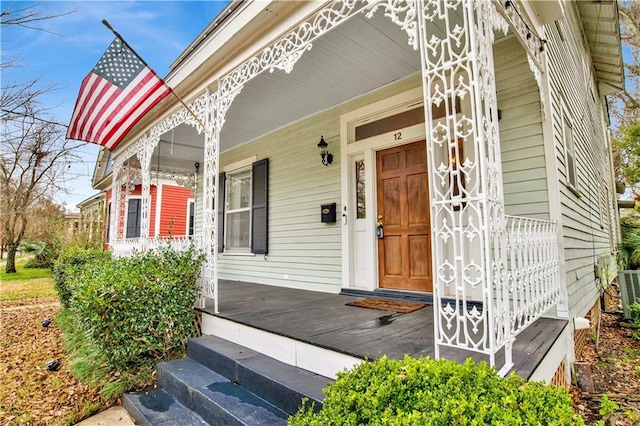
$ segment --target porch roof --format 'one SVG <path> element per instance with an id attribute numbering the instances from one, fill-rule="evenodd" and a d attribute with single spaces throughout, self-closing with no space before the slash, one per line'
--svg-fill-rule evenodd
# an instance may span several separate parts
<path id="1" fill-rule="evenodd" d="M 590 50 L 598 82 L 600 83 L 600 91 L 604 95 L 624 90 L 624 74 L 618 11 L 616 0 L 591 0 L 576 2 L 582 23 L 584 34 Z"/>
<path id="2" fill-rule="evenodd" d="M 317 292 L 220 279 L 220 313 L 215 315 L 212 305 L 206 305 L 203 312 L 258 329 L 298 340 L 309 344 L 363 359 L 374 359 L 384 355 L 394 359 L 401 359 L 406 353 L 413 357 L 426 356 L 434 357 L 434 336 L 433 311 L 430 306 L 407 314 L 399 314 L 371 309 L 347 306 L 347 302 L 362 299 L 358 297 Z M 565 319 L 540 318 L 516 337 L 513 349 L 513 372 L 529 380 L 568 323 Z M 481 354 L 450 348 L 441 348 L 441 357 L 461 362 L 470 357 L 476 361 L 489 360 Z M 498 359 L 498 366 L 504 362 Z"/>
<path id="3" fill-rule="evenodd" d="M 227 112 L 221 134 L 221 150 L 226 151 L 378 88 L 419 73 L 420 69 L 420 53 L 410 46 L 407 34 L 379 11 L 370 18 L 358 13 L 343 24 L 319 37 L 297 62 L 289 74 L 279 70 L 264 72 L 247 82 Z M 310 3 L 303 7 L 297 2 L 271 2 L 257 13 L 246 4 L 238 5 L 234 2 L 235 9 L 215 28 L 202 33 L 203 40 L 197 42 L 178 58 L 165 81 L 187 102 L 201 94 L 205 87 L 215 90 L 218 79 L 258 52 L 324 3 Z M 195 162 L 203 159 L 204 136 L 188 125 L 184 124 L 161 136 L 159 147 L 153 154 L 152 164 L 158 163 L 171 167 L 192 170 Z M 128 133 L 127 142 L 135 141 L 157 120 L 158 115 L 150 112 Z M 181 107 L 178 101 L 169 96 L 161 106 L 167 113 Z M 309 135 L 309 144 L 315 144 L 321 135 Z M 243 28 L 235 28 L 241 19 L 248 20 Z M 118 150 L 125 149 L 128 143 L 122 143 Z"/>

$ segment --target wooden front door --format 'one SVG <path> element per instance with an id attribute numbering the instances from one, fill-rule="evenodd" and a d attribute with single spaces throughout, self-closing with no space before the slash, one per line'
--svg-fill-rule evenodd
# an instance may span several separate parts
<path id="1" fill-rule="evenodd" d="M 376 156 L 377 170 L 377 213 L 378 223 L 382 225 L 382 238 L 378 233 L 378 255 L 379 287 L 393 289 L 432 292 L 432 284 L 430 229 L 430 208 L 428 187 L 426 148 L 425 141 L 420 141 L 377 152 Z"/>

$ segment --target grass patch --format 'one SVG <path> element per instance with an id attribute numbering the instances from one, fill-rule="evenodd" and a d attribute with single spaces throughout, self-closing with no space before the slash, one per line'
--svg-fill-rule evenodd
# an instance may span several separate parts
<path id="1" fill-rule="evenodd" d="M 27 258 L 23 258 L 16 261 L 16 273 L 10 274 L 6 274 L 6 266 L 3 265 L 0 269 L 0 282 L 2 282 L 2 286 L 4 289 L 5 283 L 15 281 L 25 280 L 39 278 L 51 278 L 51 273 L 50 269 L 41 269 L 25 268 L 24 266 L 30 260 Z"/>
<path id="2" fill-rule="evenodd" d="M 151 385 L 155 379 L 155 363 L 143 364 L 124 371 L 109 365 L 103 351 L 86 336 L 78 326 L 74 324 L 75 318 L 66 308 L 55 319 L 56 324 L 66 331 L 63 335 L 63 343 L 66 349 L 70 369 L 72 373 L 79 381 L 93 389 L 97 389 L 103 399 L 101 404 L 114 405 L 123 392 L 133 389 L 139 390 Z"/>
<path id="3" fill-rule="evenodd" d="M 15 280 L 7 282 L 3 281 L 0 290 L 0 302 L 5 301 L 10 301 L 57 296 L 53 285 L 53 281 L 51 277 L 44 277 L 42 278 L 38 278 Z"/>

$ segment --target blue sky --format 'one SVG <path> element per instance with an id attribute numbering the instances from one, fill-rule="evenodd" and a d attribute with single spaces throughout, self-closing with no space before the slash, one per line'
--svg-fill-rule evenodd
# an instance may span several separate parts
<path id="1" fill-rule="evenodd" d="M 113 34 L 100 22 L 105 18 L 152 68 L 163 78 L 168 72 L 170 65 L 192 41 L 217 15 L 226 5 L 228 1 L 61 1 L 43 1 L 40 7 L 50 14 L 73 12 L 68 15 L 41 22 L 37 26 L 47 31 L 41 31 L 16 27 L 3 28 L 0 35 L 2 63 L 14 58 L 20 62 L 21 66 L 2 73 L 3 86 L 7 81 L 26 81 L 40 76 L 42 85 L 55 84 L 58 90 L 41 99 L 45 105 L 52 108 L 52 114 L 58 122 L 69 123 L 81 82 L 98 61 L 113 39 Z M 65 204 L 68 210 L 75 211 L 77 203 L 96 193 L 91 187 L 90 182 L 98 149 L 97 145 L 87 144 L 80 149 L 84 161 L 70 165 L 70 194 L 57 194 L 55 200 Z M 17 10 L 35 2 L 2 1 L 0 9 Z"/>

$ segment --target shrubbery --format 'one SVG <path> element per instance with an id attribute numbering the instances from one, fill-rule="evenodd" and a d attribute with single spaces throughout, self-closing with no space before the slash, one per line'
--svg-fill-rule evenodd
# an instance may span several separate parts
<path id="1" fill-rule="evenodd" d="M 290 425 L 422 425 L 480 425 L 491 424 L 514 425 L 534 425 L 551 424 L 558 425 L 583 424 L 582 419 L 573 412 L 571 399 L 566 390 L 534 382 L 528 382 L 514 375 L 503 379 L 484 363 L 477 365 L 469 359 L 462 366 L 454 361 L 411 358 L 407 356 L 404 360 L 390 360 L 384 357 L 376 361 L 363 363 L 349 372 L 339 373 L 338 379 L 325 390 L 326 397 L 321 410 L 314 413 L 310 407 L 304 408 L 288 420 Z"/>
<path id="2" fill-rule="evenodd" d="M 56 287 L 67 308 L 59 320 L 66 333 L 74 373 L 108 389 L 111 396 L 134 387 L 145 386 L 156 362 L 183 356 L 187 341 L 196 334 L 194 322 L 194 304 L 199 294 L 199 289 L 196 283 L 204 256 L 194 248 L 179 252 L 174 251 L 168 246 L 157 250 L 138 254 L 130 258 L 112 258 L 110 254 L 88 249 L 75 249 L 65 252 L 60 258 L 54 269 Z M 97 375 L 86 366 L 100 366 L 105 370 Z M 135 376 L 137 372 L 145 372 L 137 381 Z"/>
<path id="3" fill-rule="evenodd" d="M 58 293 L 61 302 L 65 308 L 69 307 L 72 291 L 71 286 L 78 282 L 79 275 L 89 268 L 94 268 L 107 263 L 112 259 L 111 252 L 93 248 L 72 247 L 60 254 L 53 266 L 52 273 L 55 288 Z"/>

